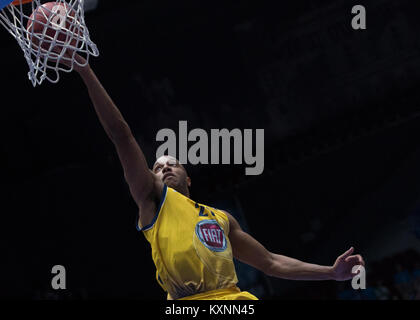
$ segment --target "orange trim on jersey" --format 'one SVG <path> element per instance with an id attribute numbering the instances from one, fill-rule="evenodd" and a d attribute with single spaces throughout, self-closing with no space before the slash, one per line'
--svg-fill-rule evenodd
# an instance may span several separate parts
<path id="1" fill-rule="evenodd" d="M 16 0 L 11 3 L 16 6 L 16 5 L 20 5 L 21 3 L 24 4 L 29 3 L 34 1 L 32 0 Z"/>

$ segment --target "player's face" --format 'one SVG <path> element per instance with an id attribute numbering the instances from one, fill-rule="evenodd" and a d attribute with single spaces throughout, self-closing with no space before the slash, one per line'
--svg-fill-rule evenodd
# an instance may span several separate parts
<path id="1" fill-rule="evenodd" d="M 190 187 L 190 181 L 186 171 L 184 167 L 180 164 L 178 160 L 173 157 L 169 156 L 161 156 L 156 162 L 153 167 L 153 172 L 167 185 L 177 190 L 178 187 Z"/>

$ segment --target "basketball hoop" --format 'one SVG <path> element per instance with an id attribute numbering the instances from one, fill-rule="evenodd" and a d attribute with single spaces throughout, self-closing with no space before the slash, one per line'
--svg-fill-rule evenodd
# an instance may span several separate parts
<path id="1" fill-rule="evenodd" d="M 88 64 L 90 56 L 100 56 L 96 45 L 92 42 L 84 20 L 84 0 L 58 0 L 54 1 L 28 0 L 0 0 L 0 22 L 17 41 L 24 53 L 25 58 L 29 66 L 28 76 L 34 87 L 40 84 L 46 79 L 53 83 L 57 83 L 60 78 L 59 71 L 71 72 L 75 64 L 82 66 Z M 81 64 L 75 59 L 77 53 L 86 59 L 86 63 Z"/>

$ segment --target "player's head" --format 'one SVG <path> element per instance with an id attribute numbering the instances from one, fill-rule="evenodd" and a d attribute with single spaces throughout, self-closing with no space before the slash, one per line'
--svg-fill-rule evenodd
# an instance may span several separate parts
<path id="1" fill-rule="evenodd" d="M 166 185 L 187 196 L 189 196 L 189 188 L 191 185 L 191 180 L 186 170 L 182 164 L 175 158 L 171 156 L 162 156 L 157 159 L 154 165 L 152 170 Z"/>

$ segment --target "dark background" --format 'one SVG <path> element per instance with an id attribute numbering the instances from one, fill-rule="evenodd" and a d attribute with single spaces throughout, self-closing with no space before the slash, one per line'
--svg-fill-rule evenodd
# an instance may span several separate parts
<path id="1" fill-rule="evenodd" d="M 160 129 L 170 128 L 177 132 L 179 120 L 187 120 L 189 128 L 265 129 L 265 170 L 261 176 L 246 176 L 242 165 L 207 165 L 189 166 L 193 200 L 211 205 L 225 203 L 241 221 L 242 226 L 271 251 L 313 263 L 331 265 L 339 255 L 353 245 L 366 261 L 368 288 L 382 279 L 392 292 L 389 298 L 407 299 L 394 282 L 398 264 L 410 272 L 419 260 L 420 156 L 420 37 L 419 4 L 409 0 L 395 1 L 232 1 L 143 0 L 123 2 L 100 1 L 97 9 L 86 14 L 87 26 L 102 55 L 91 60 L 91 65 L 128 122 L 151 166 L 157 149 L 156 134 Z M 1 139 L 0 144 L 1 174 L 0 297 L 34 299 L 125 298 L 162 299 L 166 297 L 156 281 L 149 245 L 134 225 L 137 209 L 130 195 L 114 148 L 100 125 L 83 84 L 76 73 L 62 74 L 59 84 L 44 83 L 34 89 L 26 76 L 28 67 L 16 42 L 3 28 L 0 32 L 1 90 Z M 340 293 L 351 288 L 350 283 L 289 281 L 271 278 L 238 264 L 239 286 L 266 299 L 337 299 Z M 67 291 L 58 293 L 49 291 L 53 265 L 64 265 L 67 271 Z M 353 30 L 351 8 L 358 4 L 365 5 L 367 13 L 367 30 Z"/>

